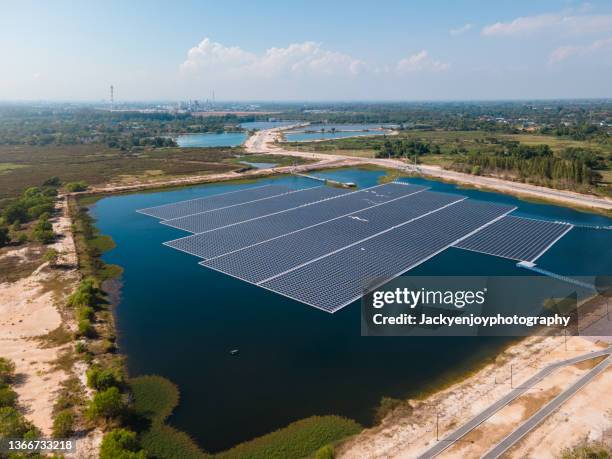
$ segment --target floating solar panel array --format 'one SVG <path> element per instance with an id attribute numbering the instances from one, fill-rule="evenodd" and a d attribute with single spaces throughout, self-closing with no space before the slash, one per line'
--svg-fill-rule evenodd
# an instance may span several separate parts
<path id="1" fill-rule="evenodd" d="M 530 219 L 512 216 L 507 216 L 456 245 L 456 247 L 464 249 L 515 260 L 522 261 L 534 262 L 573 227 L 570 224 Z"/>
<path id="2" fill-rule="evenodd" d="M 189 236 L 165 243 L 168 246 L 205 259 L 213 258 L 308 227 L 389 201 L 398 197 L 408 195 L 425 189 L 425 187 L 410 185 L 387 184 L 341 195 L 333 199 L 329 199 L 276 213 L 266 217 L 252 220 L 225 228 Z"/>
<path id="3" fill-rule="evenodd" d="M 424 262 L 449 247 L 457 247 L 521 261 L 535 261 L 570 229 L 572 225 L 508 216 L 516 208 L 506 205 L 470 200 L 463 196 L 430 191 L 425 187 L 404 183 L 390 183 L 352 192 L 328 187 L 315 187 L 302 190 L 290 190 L 281 186 L 269 185 L 146 209 L 139 212 L 162 219 L 162 223 L 194 233 L 164 244 L 203 259 L 202 265 L 328 312 L 334 312 L 353 302 L 366 293 Z"/>

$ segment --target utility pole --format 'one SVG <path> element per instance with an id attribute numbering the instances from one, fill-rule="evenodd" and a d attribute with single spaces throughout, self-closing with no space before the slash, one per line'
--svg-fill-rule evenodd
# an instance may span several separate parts
<path id="1" fill-rule="evenodd" d="M 510 377 L 511 381 L 511 388 L 513 388 L 513 364 L 511 364 L 510 367 L 511 373 Z"/>
<path id="2" fill-rule="evenodd" d="M 565 348 L 566 353 L 567 351 L 567 331 L 564 327 L 564 334 Z"/>
<path id="3" fill-rule="evenodd" d="M 439 412 L 437 408 L 436 411 L 436 441 L 439 441 Z"/>
<path id="4" fill-rule="evenodd" d="M 110 90 L 110 97 L 111 111 L 115 110 L 114 109 L 114 87 L 111 83 Z"/>

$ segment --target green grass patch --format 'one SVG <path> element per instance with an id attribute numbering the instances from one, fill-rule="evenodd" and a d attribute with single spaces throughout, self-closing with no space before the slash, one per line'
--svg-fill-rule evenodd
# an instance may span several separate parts
<path id="1" fill-rule="evenodd" d="M 143 447 L 151 456 L 162 459 L 179 457 L 186 459 L 212 457 L 202 451 L 191 437 L 164 423 L 179 402 L 179 390 L 171 381 L 159 376 L 141 376 L 130 380 L 128 384 L 134 396 L 134 409 L 138 417 L 146 419 L 148 423 L 147 429 L 140 431 L 140 440 Z"/>
<path id="2" fill-rule="evenodd" d="M 362 430 L 362 426 L 352 420 L 338 416 L 313 416 L 293 423 L 279 430 L 238 445 L 224 452 L 217 454 L 214 458 L 223 459 L 294 459 L 309 457 L 322 447 L 358 433 Z"/>
<path id="3" fill-rule="evenodd" d="M 102 253 L 109 251 L 115 248 L 116 244 L 110 236 L 104 235 L 99 235 L 87 241 L 89 246 L 98 250 Z"/>
<path id="4" fill-rule="evenodd" d="M 0 174 L 6 173 L 11 171 L 14 170 L 26 167 L 29 167 L 27 166 L 22 164 L 10 163 L 0 163 Z"/>

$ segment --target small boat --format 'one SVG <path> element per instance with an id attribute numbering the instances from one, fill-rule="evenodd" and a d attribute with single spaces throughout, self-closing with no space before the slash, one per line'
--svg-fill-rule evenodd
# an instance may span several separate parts
<path id="1" fill-rule="evenodd" d="M 230 355 L 235 356 L 239 354 L 239 349 L 234 349 L 230 351 Z"/>

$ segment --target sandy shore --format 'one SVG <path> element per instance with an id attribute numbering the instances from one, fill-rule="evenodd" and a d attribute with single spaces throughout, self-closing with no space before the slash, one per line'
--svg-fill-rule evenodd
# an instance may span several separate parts
<path id="1" fill-rule="evenodd" d="M 61 235 L 57 242 L 49 246 L 61 253 L 59 261 L 60 269 L 50 267 L 47 263 L 42 263 L 28 276 L 13 282 L 0 284 L 0 356 L 11 359 L 16 365 L 17 381 L 14 388 L 18 395 L 18 404 L 25 417 L 41 430 L 43 436 L 48 438 L 51 434 L 53 419 L 53 408 L 61 382 L 67 379 L 70 375 L 55 363 L 61 353 L 69 348 L 73 344 L 56 345 L 45 339 L 38 339 L 57 329 L 62 325 L 68 330 L 74 330 L 77 326 L 60 313 L 68 295 L 75 287 L 80 278 L 77 268 L 76 250 L 72 236 L 70 220 L 64 198 L 58 205 L 58 216 L 52 219 L 54 231 Z M 73 457 L 96 457 L 100 438 L 99 432 L 79 440 L 79 454 Z M 0 257 L 26 256 L 29 248 L 4 249 Z M 79 377 L 83 377 L 85 366 L 80 366 L 75 372 Z"/>
<path id="2" fill-rule="evenodd" d="M 259 131 L 245 142 L 246 151 L 253 153 L 280 154 L 288 156 L 296 156 L 322 160 L 326 158 L 338 161 L 351 159 L 361 164 L 372 164 L 393 169 L 397 169 L 408 172 L 414 172 L 435 178 L 481 188 L 485 188 L 520 196 L 541 199 L 558 202 L 567 205 L 612 211 L 612 200 L 604 197 L 583 194 L 570 191 L 552 189 L 544 187 L 505 180 L 499 178 L 478 176 L 447 170 L 437 166 L 426 165 L 412 166 L 399 159 L 388 159 L 357 157 L 340 155 L 289 150 L 283 148 L 282 143 L 278 142 L 281 131 L 288 129 L 284 127 Z"/>

